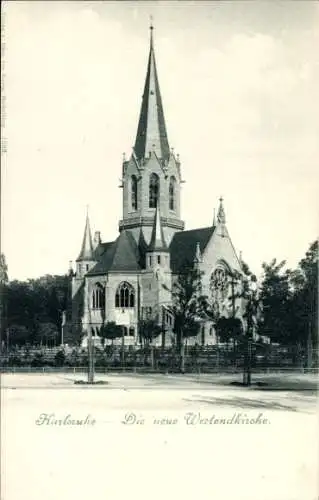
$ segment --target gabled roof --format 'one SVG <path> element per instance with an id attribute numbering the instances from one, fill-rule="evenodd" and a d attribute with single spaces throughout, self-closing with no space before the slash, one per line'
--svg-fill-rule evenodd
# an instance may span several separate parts
<path id="1" fill-rule="evenodd" d="M 92 275 L 103 274 L 107 272 L 130 271 L 139 271 L 141 268 L 139 262 L 139 254 L 138 247 L 130 231 L 123 230 L 120 234 L 118 238 L 113 242 L 99 245 L 102 247 L 99 261 L 87 274 L 88 276 Z"/>
<path id="2" fill-rule="evenodd" d="M 185 231 L 175 233 L 173 237 L 169 248 L 170 252 L 170 259 L 172 271 L 174 273 L 178 273 L 182 266 L 186 263 L 193 263 L 196 252 L 197 242 L 202 255 L 215 229 L 213 225 L 211 227 L 201 228 Z"/>
<path id="3" fill-rule="evenodd" d="M 124 230 L 114 242 L 101 243 L 95 251 L 95 258 L 99 262 L 86 274 L 89 276 L 103 274 L 110 272 L 130 272 L 139 271 L 145 267 L 145 253 L 149 251 L 149 247 L 146 243 L 142 231 L 140 233 L 138 244 L 129 230 Z M 211 227 L 199 228 L 187 231 L 183 231 L 175 233 L 169 247 L 171 267 L 174 274 L 178 273 L 185 263 L 193 264 L 196 254 L 203 253 L 208 243 L 216 228 L 212 225 Z"/>
<path id="4" fill-rule="evenodd" d="M 150 49 L 145 83 L 139 119 L 137 134 L 134 149 L 138 161 L 149 156 L 149 152 L 154 151 L 159 158 L 164 159 L 169 159 L 170 151 L 168 140 L 162 102 L 159 85 L 156 66 L 153 39 L 153 28 L 151 25 Z"/>

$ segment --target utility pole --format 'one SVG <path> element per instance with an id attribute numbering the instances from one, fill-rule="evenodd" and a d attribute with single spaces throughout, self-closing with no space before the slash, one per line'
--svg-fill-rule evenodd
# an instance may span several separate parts
<path id="1" fill-rule="evenodd" d="M 307 348 L 307 368 L 310 369 L 312 368 L 312 358 L 313 354 L 312 349 L 312 339 L 311 332 L 312 328 L 311 321 L 310 319 L 308 322 L 308 329 Z"/>
<path id="2" fill-rule="evenodd" d="M 64 329 L 66 322 L 66 312 L 64 311 L 62 311 L 62 315 L 61 328 L 61 346 L 63 346 L 64 342 Z"/>
<path id="3" fill-rule="evenodd" d="M 125 343 L 124 338 L 125 328 L 126 328 L 123 324 L 122 326 L 122 347 L 121 351 L 122 363 L 122 371 L 124 371 L 125 367 L 125 360 L 124 345 Z"/>
<path id="4" fill-rule="evenodd" d="M 253 319 L 255 314 L 255 303 L 257 300 L 257 287 L 256 290 L 253 287 L 254 282 L 250 282 L 250 287 L 247 306 L 246 307 L 247 327 L 246 331 L 245 340 L 244 367 L 243 380 L 243 384 L 247 386 L 251 386 L 251 371 L 252 349 L 253 323 Z"/>

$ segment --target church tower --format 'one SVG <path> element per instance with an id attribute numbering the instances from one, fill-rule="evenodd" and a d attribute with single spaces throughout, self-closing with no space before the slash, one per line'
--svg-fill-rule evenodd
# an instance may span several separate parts
<path id="1" fill-rule="evenodd" d="M 161 225 L 167 246 L 175 233 L 184 229 L 184 223 L 180 218 L 180 191 L 182 182 L 179 158 L 169 146 L 162 101 L 157 73 L 154 48 L 153 31 L 154 26 L 150 25 L 150 46 L 146 77 L 135 143 L 131 156 L 127 162 L 124 158 L 122 169 L 123 215 L 119 223 L 119 230 L 129 229 L 137 242 L 142 230 L 146 243 L 150 243 L 154 218 L 157 207 Z"/>

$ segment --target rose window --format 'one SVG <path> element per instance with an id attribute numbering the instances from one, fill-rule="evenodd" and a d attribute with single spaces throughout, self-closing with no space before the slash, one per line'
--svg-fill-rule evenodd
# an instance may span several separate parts
<path id="1" fill-rule="evenodd" d="M 211 288 L 214 299 L 215 298 L 218 300 L 225 299 L 227 294 L 228 285 L 227 278 L 227 274 L 224 268 L 216 268 L 211 277 Z"/>

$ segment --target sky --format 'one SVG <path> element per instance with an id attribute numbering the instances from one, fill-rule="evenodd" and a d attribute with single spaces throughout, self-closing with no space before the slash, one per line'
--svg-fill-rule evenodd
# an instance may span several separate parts
<path id="1" fill-rule="evenodd" d="M 120 182 L 123 152 L 129 157 L 135 139 L 148 58 L 150 16 L 153 16 L 156 60 L 170 146 L 180 155 L 183 179 L 181 208 L 187 229 L 211 225 L 219 197 L 223 195 L 228 229 L 234 246 L 255 273 L 259 273 L 263 261 L 286 259 L 289 267 L 295 267 L 318 234 L 319 83 L 319 8 L 317 2 L 298 1 L 272 2 L 172 2 L 3 2 L 3 105 L 2 186 L 2 250 L 5 254 L 10 279 L 24 279 L 67 272 L 70 260 L 75 261 L 80 250 L 88 204 L 92 231 L 100 230 L 104 242 L 117 238 L 122 209 Z"/>

